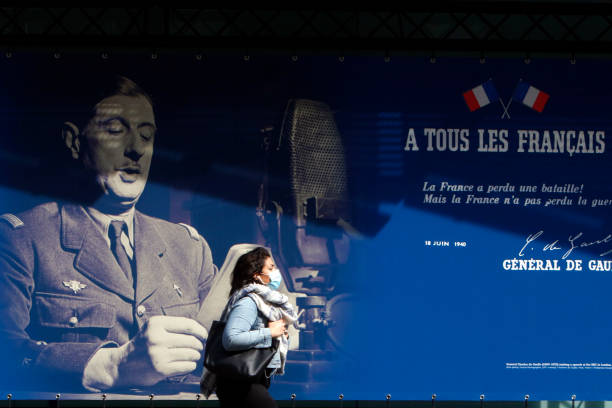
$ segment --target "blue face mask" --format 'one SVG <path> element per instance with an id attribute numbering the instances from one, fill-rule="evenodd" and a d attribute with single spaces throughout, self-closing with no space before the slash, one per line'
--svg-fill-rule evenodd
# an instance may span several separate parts
<path id="1" fill-rule="evenodd" d="M 270 282 L 266 285 L 269 287 L 274 290 L 276 290 L 279 288 L 282 281 L 282 276 L 279 269 L 275 268 L 271 272 L 269 276 L 270 278 Z"/>

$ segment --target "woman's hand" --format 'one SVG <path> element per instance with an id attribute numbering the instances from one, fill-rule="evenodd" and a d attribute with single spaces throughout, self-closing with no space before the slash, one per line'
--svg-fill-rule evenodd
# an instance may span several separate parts
<path id="1" fill-rule="evenodd" d="M 268 324 L 268 328 L 270 329 L 271 335 L 272 338 L 276 338 L 286 333 L 286 328 L 284 320 L 280 319 L 281 320 L 274 321 L 270 321 Z"/>

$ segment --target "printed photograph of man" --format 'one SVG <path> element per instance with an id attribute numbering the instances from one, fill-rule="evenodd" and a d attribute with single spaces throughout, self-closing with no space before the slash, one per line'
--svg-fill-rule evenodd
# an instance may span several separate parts
<path id="1" fill-rule="evenodd" d="M 175 381 L 199 368 L 207 332 L 196 319 L 208 293 L 217 269 L 213 263 L 209 245 L 196 229 L 188 225 L 172 223 L 140 213 L 135 207 L 146 185 L 154 149 L 156 125 L 152 99 L 136 83 L 126 77 L 115 77 L 109 87 L 97 82 L 103 91 L 85 119 L 66 118 L 62 131 L 62 139 L 79 172 L 79 178 L 67 173 L 62 183 L 74 183 L 80 178 L 78 202 L 48 202 L 21 213 L 0 216 L 0 337 L 5 385 L 24 390 L 29 383 L 38 390 L 54 391 L 54 384 L 60 384 L 63 391 L 85 391 L 122 390 L 152 387 L 170 378 Z"/>

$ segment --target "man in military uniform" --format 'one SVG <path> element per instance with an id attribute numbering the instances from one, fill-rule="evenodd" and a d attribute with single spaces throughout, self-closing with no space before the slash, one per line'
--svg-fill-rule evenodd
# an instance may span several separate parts
<path id="1" fill-rule="evenodd" d="M 64 124 L 63 139 L 71 155 L 88 175 L 92 186 L 96 194 L 84 198 L 82 204 L 50 202 L 19 214 L 3 214 L 0 219 L 0 343 L 3 360 L 3 384 L 21 388 L 28 386 L 35 389 L 60 390 L 85 388 L 91 391 L 152 386 L 169 377 L 185 375 L 195 370 L 203 352 L 206 329 L 195 319 L 209 290 L 216 271 L 207 242 L 191 226 L 174 224 L 142 214 L 134 208 L 147 182 L 156 128 L 151 100 L 141 88 L 127 78 L 118 78 L 112 90 L 100 98 L 88 118 L 79 125 L 69 121 Z"/>

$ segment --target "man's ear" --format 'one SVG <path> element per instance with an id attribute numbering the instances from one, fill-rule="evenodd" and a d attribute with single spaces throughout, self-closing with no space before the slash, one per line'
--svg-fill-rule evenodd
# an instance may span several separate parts
<path id="1" fill-rule="evenodd" d="M 71 156 L 75 159 L 79 159 L 80 155 L 80 133 L 78 127 L 74 123 L 66 121 L 68 122 L 64 122 L 62 130 L 62 137 L 66 146 L 71 152 Z"/>

